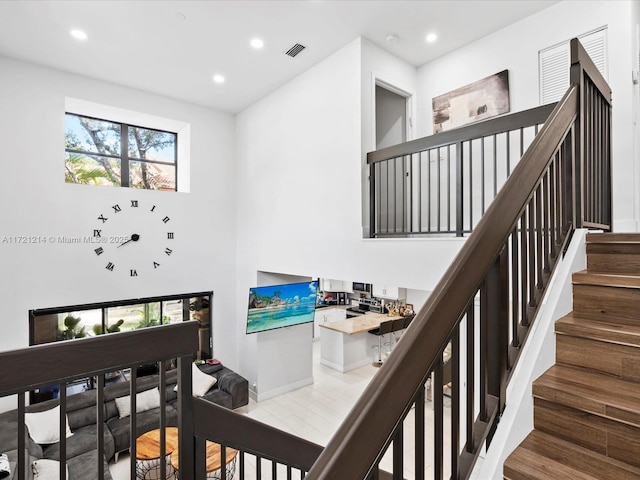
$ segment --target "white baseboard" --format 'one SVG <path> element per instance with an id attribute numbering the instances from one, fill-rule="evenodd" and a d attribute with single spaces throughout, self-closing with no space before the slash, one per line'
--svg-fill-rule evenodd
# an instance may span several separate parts
<path id="1" fill-rule="evenodd" d="M 303 387 L 314 383 L 313 376 L 288 384 L 281 387 L 276 388 L 269 391 L 260 393 L 250 392 L 250 396 L 257 402 L 263 401 Z"/>

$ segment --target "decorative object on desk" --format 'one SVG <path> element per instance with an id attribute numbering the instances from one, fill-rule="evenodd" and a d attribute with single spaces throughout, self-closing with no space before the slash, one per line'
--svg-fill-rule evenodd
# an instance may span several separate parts
<path id="1" fill-rule="evenodd" d="M 508 69 L 436 97 L 432 98 L 434 134 L 499 115 L 510 111 Z"/>

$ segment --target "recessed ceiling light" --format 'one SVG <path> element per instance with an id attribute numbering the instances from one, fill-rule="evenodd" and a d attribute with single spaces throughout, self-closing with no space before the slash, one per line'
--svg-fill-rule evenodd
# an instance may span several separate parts
<path id="1" fill-rule="evenodd" d="M 79 40 L 87 40 L 88 36 L 84 31 L 78 29 L 74 29 L 70 31 L 71 36 Z"/>
<path id="2" fill-rule="evenodd" d="M 398 36 L 394 34 L 389 34 L 388 36 L 387 34 L 386 41 L 387 43 L 392 44 L 396 43 L 398 40 Z"/>
<path id="3" fill-rule="evenodd" d="M 225 82 L 225 77 L 221 75 L 218 74 L 213 76 L 213 81 L 216 83 L 221 84 Z"/>
<path id="4" fill-rule="evenodd" d="M 264 41 L 258 38 L 255 38 L 251 40 L 250 45 L 255 49 L 260 49 L 264 47 Z"/>
<path id="5" fill-rule="evenodd" d="M 184 13 L 180 12 L 176 12 L 175 16 L 177 20 L 181 21 L 185 21 L 186 19 L 186 15 Z"/>
<path id="6" fill-rule="evenodd" d="M 432 43 L 436 41 L 437 39 L 437 34 L 435 33 L 428 33 L 426 37 L 426 42 L 428 43 Z"/>

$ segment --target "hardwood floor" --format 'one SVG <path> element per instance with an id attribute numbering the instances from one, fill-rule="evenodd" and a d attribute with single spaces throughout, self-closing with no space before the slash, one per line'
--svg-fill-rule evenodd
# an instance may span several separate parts
<path id="1" fill-rule="evenodd" d="M 556 321 L 556 363 L 533 383 L 534 409 L 534 430 L 509 457 L 504 465 L 503 475 L 506 480 L 596 479 L 615 480 L 640 479 L 640 234 L 588 234 L 587 239 L 587 270 L 573 275 L 573 312 Z"/>

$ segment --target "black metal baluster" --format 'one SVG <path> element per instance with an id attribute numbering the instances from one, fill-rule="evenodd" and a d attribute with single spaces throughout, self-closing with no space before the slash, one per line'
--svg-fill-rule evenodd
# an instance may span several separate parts
<path id="1" fill-rule="evenodd" d="M 66 383 L 61 383 L 59 386 L 59 458 L 59 479 L 66 480 L 67 453 L 66 430 L 66 408 L 67 400 Z M 102 451 L 98 450 L 98 458 L 100 458 L 100 452 Z"/>
<path id="2" fill-rule="evenodd" d="M 136 417 L 138 416 L 132 413 L 136 411 L 136 394 L 137 372 L 137 365 L 131 365 L 130 370 L 130 383 L 129 387 L 130 403 L 130 411 L 131 413 L 129 422 L 130 424 L 130 430 L 129 434 L 130 438 L 130 478 L 132 479 L 136 478 L 136 460 L 137 446 L 136 442 L 137 434 Z M 181 467 L 184 465 L 180 462 Z"/>
<path id="3" fill-rule="evenodd" d="M 494 133 L 493 138 L 493 197 L 494 199 L 497 195 L 497 137 Z"/>
<path id="4" fill-rule="evenodd" d="M 485 176 L 485 137 L 481 137 L 481 174 L 480 178 L 481 178 L 480 182 L 481 188 L 481 209 L 483 215 L 485 212 L 485 185 L 486 181 Z"/>
<path id="5" fill-rule="evenodd" d="M 25 480 L 28 471 L 26 450 L 25 419 L 25 401 L 26 393 L 17 393 L 18 405 L 18 417 L 17 446 L 18 450 L 17 454 L 18 462 L 18 467 L 17 471 L 18 475 L 18 480 Z"/>
<path id="6" fill-rule="evenodd" d="M 475 448 L 474 442 L 475 400 L 475 300 L 472 298 L 466 312 L 466 350 L 467 354 L 466 359 L 467 364 L 466 367 L 466 451 L 470 453 L 474 452 Z"/>
<path id="7" fill-rule="evenodd" d="M 437 226 L 436 231 L 441 231 L 442 226 L 441 223 L 441 161 L 442 161 L 439 154 L 436 165 L 436 172 L 437 182 L 436 186 L 437 202 L 437 213 L 436 211 Z M 440 149 L 439 148 L 437 153 L 440 153 Z"/>
<path id="8" fill-rule="evenodd" d="M 452 345 L 450 362 L 451 366 L 451 440 L 450 446 L 451 464 L 450 477 L 455 479 L 459 478 L 460 468 L 459 463 L 460 441 L 460 346 L 459 323 L 455 328 L 451 338 Z"/>
<path id="9" fill-rule="evenodd" d="M 473 148 L 472 141 L 469 141 L 469 158 L 468 162 L 469 166 L 469 189 L 468 193 L 469 197 L 469 231 L 472 231 L 474 226 L 473 215 L 473 153 L 472 155 Z"/>
<path id="10" fill-rule="evenodd" d="M 222 444 L 220 446 L 221 451 L 220 452 L 220 463 L 221 479 L 219 480 L 227 480 L 226 469 L 227 461 L 227 457 L 226 446 Z"/>
<path id="11" fill-rule="evenodd" d="M 160 407 L 159 412 L 160 445 L 160 479 L 166 479 L 166 460 L 165 462 L 166 454 L 166 410 Z M 163 361 L 158 361 L 159 377 L 160 405 L 166 405 L 166 369 Z"/>
<path id="12" fill-rule="evenodd" d="M 104 429 L 105 423 L 104 394 L 105 378 L 104 374 L 100 374 L 97 377 L 96 403 L 97 407 L 96 419 L 97 433 L 97 445 L 96 458 L 98 469 L 98 478 L 104 478 Z"/>
<path id="13" fill-rule="evenodd" d="M 438 480 L 443 480 L 443 445 L 444 441 L 443 436 L 443 372 L 442 354 L 440 354 L 436 360 L 432 385 L 432 398 L 434 409 L 434 478 Z"/>
<path id="14" fill-rule="evenodd" d="M 425 152 L 421 152 L 418 154 L 417 175 L 418 180 L 417 193 L 417 231 L 422 232 L 422 189 L 422 167 L 423 153 Z"/>
<path id="15" fill-rule="evenodd" d="M 519 304 L 521 300 L 519 297 L 519 271 L 518 267 L 519 263 L 518 233 L 517 222 L 516 225 L 510 236 L 511 242 L 511 297 L 512 301 L 511 316 L 512 340 L 511 344 L 514 348 L 518 348 L 520 345 L 519 332 Z"/>
<path id="16" fill-rule="evenodd" d="M 463 189 L 464 185 L 463 164 L 463 154 L 462 143 L 458 142 L 456 145 L 456 237 L 463 237 L 463 224 L 464 220 L 463 215 L 463 196 L 464 198 Z"/>
<path id="17" fill-rule="evenodd" d="M 542 212 L 541 185 L 539 184 L 535 192 L 535 209 L 536 213 L 535 220 L 535 231 L 536 253 L 535 266 L 536 264 L 537 288 L 540 290 L 544 288 L 544 280 L 542 276 L 543 261 L 542 256 Z"/>
<path id="18" fill-rule="evenodd" d="M 506 176 L 507 180 L 510 175 L 511 171 L 511 162 L 510 147 L 511 149 L 510 142 L 510 132 L 506 132 L 505 134 L 506 138 Z"/>
<path id="19" fill-rule="evenodd" d="M 556 194 L 557 182 L 556 173 L 557 153 L 549 166 L 549 224 L 549 257 L 555 260 L 557 255 L 556 252 L 557 233 L 556 228 L 556 212 L 557 208 L 556 201 Z"/>
<path id="20" fill-rule="evenodd" d="M 447 232 L 451 232 L 451 174 L 450 147 L 447 147 Z"/>
<path id="21" fill-rule="evenodd" d="M 415 418 L 415 472 L 415 480 L 424 480 L 425 476 L 425 388 L 423 383 L 415 396 L 415 406 L 414 410 Z"/>
<path id="22" fill-rule="evenodd" d="M 528 254 L 529 263 L 528 267 L 529 303 L 530 308 L 536 306 L 535 290 L 536 284 L 535 278 L 536 274 L 536 259 L 535 230 L 535 209 L 534 198 L 531 198 L 528 204 L 529 215 L 528 216 L 529 223 L 528 228 L 528 241 L 529 243 L 528 248 L 529 256 Z"/>
<path id="23" fill-rule="evenodd" d="M 527 309 L 528 303 L 527 293 L 528 289 L 529 273 L 528 267 L 527 228 L 527 216 L 529 213 L 527 206 L 520 218 L 520 277 L 521 301 L 520 305 L 521 309 L 521 322 L 522 326 L 527 327 L 529 326 L 529 321 Z"/>
<path id="24" fill-rule="evenodd" d="M 398 427 L 393 441 L 393 449 L 392 453 L 393 457 L 393 480 L 403 480 L 404 478 L 403 471 L 404 473 L 403 460 L 404 447 L 403 434 L 403 423 L 401 422 Z"/>

